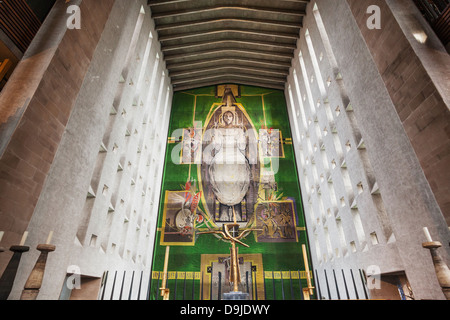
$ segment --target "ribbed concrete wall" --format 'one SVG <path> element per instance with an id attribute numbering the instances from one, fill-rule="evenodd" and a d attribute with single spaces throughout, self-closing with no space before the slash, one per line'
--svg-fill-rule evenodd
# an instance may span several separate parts
<path id="1" fill-rule="evenodd" d="M 384 48 L 386 54 L 391 49 L 388 44 L 368 46 L 361 34 L 367 36 L 371 33 L 365 22 L 371 16 L 365 12 L 372 2 L 319 0 L 310 3 L 286 89 L 293 127 L 299 133 L 294 136 L 312 254 L 324 297 L 334 299 L 346 296 L 344 281 L 348 284 L 351 299 L 365 296 L 357 278 L 357 290 L 353 289 L 351 272 L 362 269 L 367 272 L 369 267 L 374 266 L 378 274 L 405 273 L 417 299 L 442 299 L 443 295 L 437 282 L 429 252 L 420 245 L 426 240 L 421 228 L 428 227 L 436 240 L 445 244 L 441 251 L 447 258 L 449 233 L 445 220 L 399 116 L 396 106 L 374 59 L 382 59 L 380 48 Z M 382 28 L 393 28 L 386 14 L 381 16 Z M 330 296 L 326 290 L 325 270 L 328 277 Z M 383 0 L 379 5 L 388 10 Z M 349 3 L 359 7 L 353 11 Z M 365 21 L 358 24 L 355 16 L 359 12 L 358 21 Z M 396 36 L 405 37 L 400 31 Z M 416 90 L 411 84 L 409 91 Z M 364 10 L 359 8 L 366 3 Z"/>
<path id="2" fill-rule="evenodd" d="M 10 299 L 18 299 L 28 276 L 39 254 L 35 249 L 36 245 L 43 242 L 50 231 L 54 231 L 52 244 L 56 245 L 56 251 L 49 255 L 44 283 L 38 299 L 58 299 L 61 291 L 66 298 L 71 294 L 63 288 L 67 274 L 77 270 L 83 279 L 100 278 L 108 271 L 108 280 L 100 292 L 107 299 L 145 299 L 151 264 L 162 171 L 162 160 L 167 139 L 167 131 L 172 95 L 172 90 L 146 1 L 128 1 L 116 0 L 112 6 L 103 30 L 96 30 L 102 35 L 97 43 L 92 41 L 84 44 L 95 51 L 75 101 L 28 227 L 29 235 L 26 244 L 32 248 L 23 258 Z M 84 11 L 93 10 L 91 0 L 81 2 L 82 30 L 70 30 L 71 37 L 76 37 L 78 32 L 93 32 Z M 89 298 L 100 287 L 101 281 L 91 281 L 91 285 L 83 285 Z M 77 66 L 80 56 L 66 55 L 68 65 Z M 67 42 L 68 49 L 77 45 L 72 42 Z M 83 297 L 82 291 L 76 291 L 77 298 Z M 59 81 L 71 83 L 69 77 Z M 57 51 L 63 51 L 66 47 L 59 47 Z M 50 78 L 42 81 L 56 81 Z M 113 291 L 114 274 L 116 279 Z"/>

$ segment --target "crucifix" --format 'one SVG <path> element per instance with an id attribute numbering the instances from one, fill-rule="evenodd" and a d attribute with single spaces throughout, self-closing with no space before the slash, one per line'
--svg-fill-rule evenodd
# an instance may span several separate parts
<path id="1" fill-rule="evenodd" d="M 238 248 L 235 244 L 239 244 L 245 247 L 249 248 L 249 246 L 241 241 L 241 239 L 247 236 L 253 231 L 261 231 L 261 229 L 248 229 L 244 230 L 240 235 L 239 232 L 239 224 L 237 223 L 236 212 L 233 206 L 233 216 L 234 222 L 230 224 L 223 224 L 223 231 L 213 231 L 201 232 L 198 234 L 218 234 L 222 236 L 222 239 L 231 242 L 231 246 L 230 251 L 231 255 L 230 257 L 231 263 L 229 281 L 231 283 L 233 283 L 233 289 L 232 293 L 239 294 L 239 285 L 241 282 L 238 254 Z"/>

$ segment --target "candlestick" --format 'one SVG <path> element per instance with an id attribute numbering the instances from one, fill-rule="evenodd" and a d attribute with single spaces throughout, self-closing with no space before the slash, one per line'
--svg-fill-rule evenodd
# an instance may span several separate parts
<path id="1" fill-rule="evenodd" d="M 429 249 L 432 259 L 434 265 L 435 271 L 438 281 L 445 296 L 447 300 L 450 300 L 450 270 L 449 268 L 437 250 L 443 245 L 437 241 L 430 241 L 422 244 L 423 248 Z"/>
<path id="2" fill-rule="evenodd" d="M 161 296 L 163 297 L 163 300 L 169 300 L 170 291 L 167 287 L 168 269 L 169 256 L 170 248 L 171 247 L 167 246 L 166 249 L 164 267 L 162 283 L 162 287 L 160 288 L 161 292 Z"/>
<path id="3" fill-rule="evenodd" d="M 426 227 L 424 227 L 423 230 L 427 240 L 427 242 L 433 242 L 433 241 L 429 232 L 428 228 Z"/>
<path id="4" fill-rule="evenodd" d="M 25 285 L 20 300 L 36 300 L 40 290 L 43 281 L 47 260 L 48 253 L 55 251 L 56 247 L 52 245 L 45 244 L 37 245 L 37 250 L 41 252 L 41 253 Z"/>
<path id="5" fill-rule="evenodd" d="M 7 300 L 12 290 L 13 286 L 21 259 L 23 253 L 29 252 L 29 246 L 11 246 L 10 251 L 14 253 L 0 278 L 0 300 Z"/>
<path id="6" fill-rule="evenodd" d="M 22 237 L 20 244 L 20 246 L 24 246 L 26 240 L 28 236 L 28 232 L 26 231 L 25 231 Z"/>
<path id="7" fill-rule="evenodd" d="M 310 272 L 308 258 L 307 254 L 306 245 L 302 245 L 303 259 L 304 259 L 305 271 L 307 279 L 307 285 L 308 287 L 303 289 L 304 299 L 305 300 L 310 300 L 310 296 L 314 294 L 314 289 L 315 289 L 312 285 Z"/>

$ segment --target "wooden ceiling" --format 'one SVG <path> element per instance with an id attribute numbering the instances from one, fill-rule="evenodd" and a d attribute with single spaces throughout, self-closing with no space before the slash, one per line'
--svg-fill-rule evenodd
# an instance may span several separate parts
<path id="1" fill-rule="evenodd" d="M 148 4 L 151 10 L 166 65 L 175 91 L 184 90 L 217 84 L 232 83 L 258 86 L 283 90 L 289 70 L 309 0 L 149 0 Z"/>

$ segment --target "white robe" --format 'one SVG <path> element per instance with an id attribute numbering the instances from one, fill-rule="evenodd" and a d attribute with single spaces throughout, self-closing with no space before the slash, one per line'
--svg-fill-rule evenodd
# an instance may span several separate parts
<path id="1" fill-rule="evenodd" d="M 213 146 L 216 152 L 210 163 L 209 171 L 210 179 L 214 194 L 219 202 L 225 205 L 232 206 L 241 203 L 248 191 L 250 183 L 250 166 L 245 156 L 246 142 L 244 131 L 239 128 L 220 128 L 214 130 L 214 135 Z"/>

